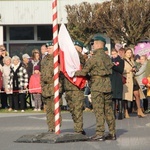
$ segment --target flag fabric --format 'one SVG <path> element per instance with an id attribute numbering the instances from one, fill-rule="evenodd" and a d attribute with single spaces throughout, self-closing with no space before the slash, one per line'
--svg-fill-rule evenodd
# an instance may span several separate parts
<path id="1" fill-rule="evenodd" d="M 68 31 L 65 26 L 64 24 L 61 24 L 58 36 L 58 40 L 60 49 L 60 68 L 61 70 L 68 80 L 79 88 L 83 88 L 85 86 L 86 82 L 86 81 L 85 77 L 74 77 L 74 75 L 76 71 L 81 69 L 80 61 L 78 53 L 76 49 L 75 48 Z"/>

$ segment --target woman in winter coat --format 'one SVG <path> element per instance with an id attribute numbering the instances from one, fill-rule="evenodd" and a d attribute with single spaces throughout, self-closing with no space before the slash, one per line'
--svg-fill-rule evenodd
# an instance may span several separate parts
<path id="1" fill-rule="evenodd" d="M 6 93 L 4 94 L 6 94 L 4 99 L 4 96 L 2 100 L 6 102 L 4 103 L 7 103 L 7 99 L 9 96 L 7 92 L 8 90 L 8 82 L 10 71 L 11 61 L 11 57 L 7 56 L 6 55 L 3 59 L 4 66 L 2 68 L 2 73 L 3 85 L 3 89 Z M 13 105 L 13 101 L 9 99 L 9 107 L 8 111 L 12 111 Z"/>
<path id="2" fill-rule="evenodd" d="M 143 96 L 139 94 L 143 92 L 141 91 L 137 81 L 136 81 L 135 77 L 135 73 L 137 72 L 135 64 L 133 58 L 133 54 L 132 49 L 128 48 L 125 51 L 125 57 L 124 59 L 125 63 L 123 75 L 125 76 L 127 80 L 125 84 L 123 86 L 123 100 L 125 100 L 125 118 L 129 118 L 129 116 L 127 106 L 127 101 L 134 101 L 132 100 L 135 98 L 136 103 L 137 107 L 137 115 L 140 117 L 144 117 L 147 115 L 143 114 L 143 113 L 141 109 L 140 100 L 140 96 Z M 134 96 L 134 97 L 133 99 L 133 94 Z M 144 94 L 143 95 L 144 97 Z"/>
<path id="3" fill-rule="evenodd" d="M 111 82 L 112 88 L 113 100 L 112 98 L 113 102 L 113 107 L 115 118 L 116 116 L 116 102 L 118 102 L 118 111 L 119 109 L 118 118 L 119 120 L 123 119 L 122 106 L 122 96 L 123 88 L 122 75 L 124 68 L 124 60 L 120 58 L 119 54 L 118 56 L 118 51 L 114 49 L 111 51 L 112 59 L 113 64 L 114 62 L 114 67 L 112 69 Z"/>
<path id="4" fill-rule="evenodd" d="M 24 112 L 25 108 L 26 91 L 28 84 L 28 75 L 26 69 L 23 67 L 21 61 L 20 63 L 20 58 L 17 56 L 13 56 L 12 59 L 12 64 L 11 64 L 9 77 L 8 84 L 8 91 L 11 95 L 12 100 L 13 98 L 14 104 L 14 110 L 16 113 L 19 109 L 19 102 L 20 104 L 21 112 Z"/>

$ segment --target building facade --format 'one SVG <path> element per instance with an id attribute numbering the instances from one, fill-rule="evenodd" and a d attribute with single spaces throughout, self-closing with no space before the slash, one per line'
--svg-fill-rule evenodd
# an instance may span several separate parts
<path id="1" fill-rule="evenodd" d="M 4 44 L 9 52 L 11 56 L 16 55 L 20 56 L 25 53 L 27 53 L 31 55 L 32 49 L 36 48 L 40 49 L 41 45 L 46 43 L 47 41 L 52 40 L 53 36 L 52 31 L 52 0 L 1 0 L 0 3 L 0 44 Z M 67 23 L 67 14 L 65 9 L 65 5 L 72 5 L 81 3 L 85 1 L 85 0 L 61 0 L 57 0 L 58 6 L 58 23 Z M 94 3 L 108 1 L 106 0 L 87 0 L 85 2 Z M 108 42 L 109 44 L 109 40 L 108 38 Z"/>

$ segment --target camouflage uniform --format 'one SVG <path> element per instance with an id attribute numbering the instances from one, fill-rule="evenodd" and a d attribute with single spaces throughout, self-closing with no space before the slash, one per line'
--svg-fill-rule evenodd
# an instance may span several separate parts
<path id="1" fill-rule="evenodd" d="M 72 118 L 74 122 L 74 131 L 79 133 L 83 131 L 83 114 L 84 98 L 84 93 L 83 89 L 80 90 L 77 86 L 73 85 L 66 77 L 64 80 L 64 88 L 66 96 L 65 98 L 66 98 L 67 103 L 69 107 L 69 110 L 72 116 Z M 83 66 L 85 64 L 85 60 L 83 55 L 82 54 L 78 52 L 80 60 L 81 65 Z"/>
<path id="2" fill-rule="evenodd" d="M 48 54 L 42 59 L 41 64 L 41 80 L 42 94 L 43 100 L 46 105 L 46 110 L 47 124 L 50 132 L 51 131 L 55 131 L 55 122 L 54 105 L 54 82 L 53 78 L 54 74 L 53 61 L 53 55 Z"/>
<path id="3" fill-rule="evenodd" d="M 99 49 L 95 51 L 94 52 L 93 56 L 89 59 L 82 70 L 75 73 L 75 76 L 86 76 L 87 73 L 90 73 L 91 77 L 91 97 L 94 111 L 96 118 L 96 135 L 104 136 L 105 127 L 104 125 L 105 121 L 105 118 L 109 128 L 110 134 L 115 134 L 115 119 L 113 114 L 112 105 L 112 98 L 111 89 L 110 74 L 112 73 L 112 69 L 113 65 L 108 55 L 106 55 L 103 49 Z"/>

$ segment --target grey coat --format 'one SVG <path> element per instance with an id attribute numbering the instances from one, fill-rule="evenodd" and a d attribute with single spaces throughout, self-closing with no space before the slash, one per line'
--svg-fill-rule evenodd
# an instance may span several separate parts
<path id="1" fill-rule="evenodd" d="M 146 77 L 145 73 L 146 71 L 147 61 L 142 65 L 140 66 L 142 67 L 140 67 L 138 72 L 136 72 L 135 76 L 139 85 L 143 85 L 142 80 L 145 76 Z"/>

